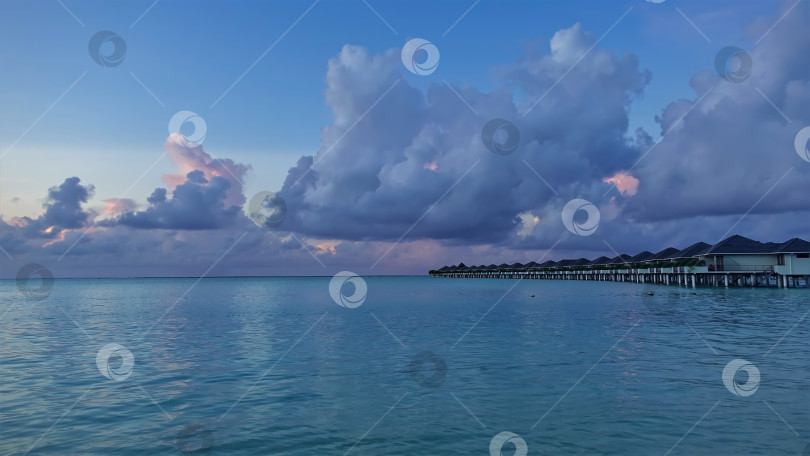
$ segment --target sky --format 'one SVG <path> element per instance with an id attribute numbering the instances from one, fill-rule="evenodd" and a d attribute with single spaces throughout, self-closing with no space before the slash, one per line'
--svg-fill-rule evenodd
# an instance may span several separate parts
<path id="1" fill-rule="evenodd" d="M 0 6 L 0 222 L 0 277 L 13 278 L 23 265 L 37 262 L 61 277 L 248 275 L 332 275 L 345 269 L 361 274 L 421 274 L 446 264 L 482 264 L 656 251 L 739 234 L 767 242 L 810 236 L 808 197 L 810 164 L 803 127 L 810 125 L 809 4 L 805 1 L 644 0 L 596 1 L 384 1 L 376 0 L 253 2 L 154 0 L 126 2 L 12 0 Z"/>

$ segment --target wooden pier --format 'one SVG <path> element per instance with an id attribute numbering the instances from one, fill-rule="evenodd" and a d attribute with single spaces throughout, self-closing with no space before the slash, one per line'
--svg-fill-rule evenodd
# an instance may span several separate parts
<path id="1" fill-rule="evenodd" d="M 790 288 L 810 288 L 810 275 L 782 275 L 769 271 L 742 271 L 702 272 L 678 270 L 682 268 L 653 268 L 655 269 L 591 270 L 552 270 L 502 269 L 494 270 L 430 271 L 430 275 L 436 277 L 465 278 L 522 279 L 571 280 L 626 282 L 684 286 L 694 288 L 698 286 L 731 287 L 767 287 Z"/>
<path id="2" fill-rule="evenodd" d="M 684 249 L 669 247 L 657 253 L 645 251 L 633 256 L 624 254 L 611 258 L 603 256 L 592 260 L 582 258 L 538 263 L 467 266 L 462 263 L 429 271 L 430 275 L 435 277 L 570 280 L 627 282 L 685 286 L 694 288 L 698 286 L 805 288 L 810 287 L 810 242 L 797 238 L 781 243 L 755 241 L 735 234 L 713 245 L 698 242 Z"/>

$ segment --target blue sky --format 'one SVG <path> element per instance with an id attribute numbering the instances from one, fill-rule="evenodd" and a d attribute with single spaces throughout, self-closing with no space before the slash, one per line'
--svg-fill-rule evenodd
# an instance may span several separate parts
<path id="1" fill-rule="evenodd" d="M 250 2 L 160 1 L 134 24 L 153 2 L 64 2 L 79 22 L 56 2 L 7 2 L 2 20 L 2 60 L 12 66 L 0 75 L 4 109 L 1 114 L 3 149 L 15 141 L 85 70 L 89 73 L 13 148 L 17 151 L 4 157 L 5 177 L 28 182 L 3 182 L 4 195 L 23 197 L 20 207 L 9 207 L 5 197 L 0 210 L 5 216 L 37 214 L 43 187 L 55 184 L 69 173 L 96 184 L 99 196 L 116 197 L 129 187 L 126 177 L 113 171 L 120 166 L 145 169 L 160 152 L 168 120 L 177 110 L 191 110 L 203 116 L 208 124 L 207 149 L 218 156 L 227 156 L 252 165 L 255 171 L 248 188 L 277 187 L 298 156 L 318 149 L 320 128 L 331 121 L 331 112 L 323 103 L 325 63 L 345 44 L 360 44 L 377 53 L 400 46 L 410 37 L 427 37 L 440 47 L 442 58 L 438 72 L 428 79 L 409 77 L 418 85 L 444 80 L 489 90 L 494 69 L 518 59 L 526 43 L 547 41 L 555 31 L 579 22 L 598 37 L 632 5 L 633 11 L 599 45 L 617 52 L 632 51 L 654 75 L 644 97 L 633 105 L 632 123 L 646 127 L 651 134 L 659 134 L 653 119 L 672 99 L 690 94 L 688 80 L 695 71 L 710 67 L 719 43 L 745 45 L 740 26 L 760 14 L 774 13 L 777 2 L 717 2 L 683 1 L 655 4 L 635 1 L 613 2 L 480 2 L 442 38 L 447 29 L 474 3 L 469 1 L 425 2 L 368 2 L 397 31 L 396 35 L 361 1 L 321 1 L 214 107 L 210 106 L 313 2 Z M 88 58 L 87 41 L 98 30 L 112 30 L 127 40 L 125 63 L 115 68 L 100 67 Z M 142 194 L 158 183 L 161 172 L 171 171 L 166 162 L 131 193 Z M 717 45 L 706 42 L 678 12 L 676 6 L 689 15 Z M 161 106 L 131 75 L 143 82 L 166 106 Z M 42 162 L 62 161 L 59 167 L 43 167 Z M 81 159 L 62 160 L 65 154 Z"/>
<path id="2" fill-rule="evenodd" d="M 411 37 L 432 41 L 442 53 L 438 71 L 425 77 L 398 70 L 406 85 L 427 94 L 432 86 L 450 85 L 461 91 L 466 87 L 485 94 L 508 86 L 515 103 L 532 98 L 518 83 L 504 81 L 517 64 L 548 52 L 550 37 L 578 23 L 593 40 L 604 36 L 594 48 L 619 57 L 630 53 L 651 79 L 627 105 L 628 138 L 641 126 L 655 141 L 662 133 L 657 119 L 674 100 L 698 98 L 690 82 L 700 71 L 711 70 L 718 50 L 731 44 L 748 50 L 759 44 L 751 30 L 774 24 L 794 2 L 680 1 L 653 3 L 642 0 L 612 1 L 445 1 L 441 2 L 353 1 L 224 2 L 171 0 L 118 3 L 65 0 L 61 1 L 4 2 L 0 19 L 0 58 L 5 63 L 0 75 L 0 214 L 7 222 L 17 216 L 39 217 L 48 189 L 75 175 L 96 188 L 85 208 L 102 208 L 102 200 L 124 196 L 143 206 L 155 187 L 166 187 L 164 175 L 179 172 L 173 160 L 163 159 L 127 192 L 134 181 L 164 152 L 168 121 L 177 111 L 190 110 L 205 118 L 207 126 L 204 148 L 208 154 L 252 167 L 243 179 L 245 198 L 261 190 L 281 191 L 287 172 L 303 156 L 313 156 L 327 147 L 321 132 L 336 121 L 335 107 L 326 101 L 328 63 L 348 45 L 360 46 L 373 56 L 400 49 Z M 112 68 L 97 65 L 88 54 L 88 41 L 98 30 L 111 30 L 125 39 L 127 50 L 123 64 Z M 480 241 L 429 232 L 422 236 L 461 245 Z M 339 241 L 346 234 L 301 230 L 299 235 Z M 393 241 L 398 237 L 368 235 L 367 241 Z M 365 236 L 351 235 L 351 241 L 362 241 Z M 487 239 L 486 246 L 504 241 Z"/>

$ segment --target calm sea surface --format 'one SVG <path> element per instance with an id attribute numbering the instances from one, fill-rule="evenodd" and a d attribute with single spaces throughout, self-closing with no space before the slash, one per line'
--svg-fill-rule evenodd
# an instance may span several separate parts
<path id="1" fill-rule="evenodd" d="M 802 455 L 810 441 L 810 328 L 810 290 L 746 289 L 696 289 L 622 283 L 366 277 L 367 297 L 357 308 L 340 307 L 329 294 L 330 277 L 320 278 L 226 278 L 194 279 L 56 280 L 51 295 L 40 301 L 24 298 L 13 281 L 0 281 L 0 452 L 4 455 L 41 454 L 166 455 L 189 453 L 228 455 L 487 455 L 491 454 L 566 455 Z M 353 285 L 344 286 L 344 296 L 352 297 Z"/>

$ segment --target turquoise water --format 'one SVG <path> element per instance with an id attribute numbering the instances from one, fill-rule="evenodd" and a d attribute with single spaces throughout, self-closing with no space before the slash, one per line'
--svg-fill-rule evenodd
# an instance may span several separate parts
<path id="1" fill-rule="evenodd" d="M 289 455 L 488 455 L 493 437 L 505 431 L 517 434 L 502 447 L 503 454 L 556 455 L 670 455 L 729 454 L 801 455 L 810 440 L 810 317 L 810 291 L 767 289 L 691 289 L 623 283 L 367 277 L 367 297 L 358 308 L 341 307 L 329 296 L 330 277 L 320 278 L 262 278 L 196 279 L 56 280 L 51 295 L 39 301 L 24 298 L 12 281 L 0 281 L 0 370 L 0 454 L 73 454 L 148 455 L 192 453 L 226 455 L 284 454 Z M 745 359 L 762 374 L 754 392 L 745 390 L 746 374 L 741 371 L 726 388 L 722 371 L 734 359 Z M 113 342 L 116 346 L 103 373 L 97 364 L 99 350 Z"/>

